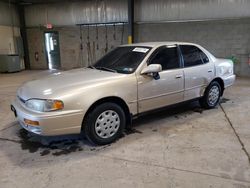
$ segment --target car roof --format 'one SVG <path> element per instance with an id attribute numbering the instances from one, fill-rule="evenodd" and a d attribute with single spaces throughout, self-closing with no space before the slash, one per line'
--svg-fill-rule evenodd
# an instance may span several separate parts
<path id="1" fill-rule="evenodd" d="M 164 45 L 177 45 L 175 44 L 182 45 L 193 45 L 197 46 L 197 44 L 185 42 L 177 42 L 171 41 L 167 41 L 165 42 L 149 42 L 137 43 L 122 45 L 123 46 L 141 46 L 148 47 L 152 47 L 152 48 Z"/>

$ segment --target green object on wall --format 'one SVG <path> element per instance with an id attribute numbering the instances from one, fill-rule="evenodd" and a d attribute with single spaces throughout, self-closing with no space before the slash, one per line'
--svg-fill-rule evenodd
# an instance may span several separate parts
<path id="1" fill-rule="evenodd" d="M 231 56 L 227 58 L 231 60 L 232 60 L 233 63 L 239 63 L 240 62 L 235 56 Z"/>

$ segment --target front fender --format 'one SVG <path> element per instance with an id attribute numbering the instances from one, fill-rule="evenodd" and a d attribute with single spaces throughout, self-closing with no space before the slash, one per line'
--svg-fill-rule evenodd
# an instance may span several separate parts
<path id="1" fill-rule="evenodd" d="M 92 105 L 97 101 L 104 98 L 111 97 L 117 97 L 122 99 L 127 105 L 129 109 L 130 113 L 135 114 L 137 113 L 137 82 L 136 78 L 134 74 L 132 74 L 125 77 L 110 81 L 106 82 L 101 82 L 83 86 L 76 88 L 72 91 L 70 90 L 64 94 L 60 97 L 64 102 L 65 109 L 77 109 L 82 110 L 84 116 L 85 114 Z"/>

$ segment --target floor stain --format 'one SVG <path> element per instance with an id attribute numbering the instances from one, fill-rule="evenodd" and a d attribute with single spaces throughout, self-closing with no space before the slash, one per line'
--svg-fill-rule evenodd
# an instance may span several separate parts
<path id="1" fill-rule="evenodd" d="M 196 112 L 202 114 L 205 109 L 198 107 L 197 107 L 193 109 L 193 112 Z"/>
<path id="2" fill-rule="evenodd" d="M 144 133 L 134 128 L 130 127 L 128 129 L 127 127 L 121 135 L 119 139 L 120 139 L 128 135 L 133 134 L 140 134 Z"/>
<path id="3" fill-rule="evenodd" d="M 220 104 L 227 103 L 229 100 L 230 102 L 230 99 L 224 98 L 222 98 L 220 102 Z"/>
<path id="4" fill-rule="evenodd" d="M 26 130 L 22 129 L 19 132 L 19 136 L 21 139 L 20 144 L 21 142 L 21 148 L 24 150 L 29 150 L 30 153 L 33 153 L 38 151 L 38 149 L 44 147 L 44 145 L 38 142 L 34 142 L 29 140 L 30 136 L 29 138 L 29 134 Z"/>
<path id="5" fill-rule="evenodd" d="M 177 115 L 173 116 L 177 119 L 179 119 L 179 116 Z"/>
<path id="6" fill-rule="evenodd" d="M 41 152 L 40 153 L 41 156 L 44 156 L 50 154 L 50 150 L 49 149 L 45 149 L 47 150 L 44 150 Z"/>
<path id="7" fill-rule="evenodd" d="M 37 152 L 39 148 L 43 148 L 43 145 L 41 143 L 37 142 L 23 141 L 21 141 L 21 148 L 24 150 L 29 150 L 30 154 L 31 153 Z"/>
<path id="8" fill-rule="evenodd" d="M 136 129 L 132 128 L 128 128 L 127 129 L 126 128 L 124 132 L 127 136 L 128 135 L 137 133 L 140 134 L 144 133 Z"/>
<path id="9" fill-rule="evenodd" d="M 35 136 L 30 133 L 24 129 L 21 129 L 18 135 L 20 139 L 21 148 L 24 150 L 28 150 L 30 153 L 34 153 L 38 151 L 39 150 L 43 150 L 40 152 L 40 156 L 45 156 L 50 154 L 51 153 L 55 156 L 66 155 L 73 152 L 82 151 L 83 149 L 81 145 L 80 144 L 81 139 L 80 138 L 74 139 L 64 139 L 52 141 L 45 144 L 40 141 L 42 140 L 39 140 L 39 136 Z"/>
<path id="10" fill-rule="evenodd" d="M 78 145 L 73 145 L 68 148 L 64 148 L 59 151 L 57 151 L 51 154 L 55 156 L 66 155 L 70 153 L 78 151 L 82 151 L 82 148 Z"/>
<path id="11" fill-rule="evenodd" d="M 98 151 L 96 152 L 101 151 L 111 146 L 111 144 L 107 144 L 109 145 L 99 146 L 98 146 L 90 148 L 90 151 Z M 115 142 L 116 142 L 116 141 L 115 140 Z"/>

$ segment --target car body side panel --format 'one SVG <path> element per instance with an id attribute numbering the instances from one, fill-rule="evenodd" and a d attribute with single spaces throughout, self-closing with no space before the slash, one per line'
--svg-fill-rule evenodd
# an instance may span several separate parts
<path id="1" fill-rule="evenodd" d="M 205 89 L 213 79 L 214 77 L 215 72 L 214 68 L 214 64 L 210 62 L 202 65 L 185 68 L 184 67 L 185 81 L 185 89 L 184 100 L 190 100 L 192 99 L 201 97 L 203 94 Z"/>
<path id="2" fill-rule="evenodd" d="M 206 88 L 215 77 L 215 66 L 214 62 L 216 59 L 213 55 L 204 48 L 202 46 L 195 44 L 187 44 L 193 46 L 194 46 L 198 48 L 206 54 L 209 60 L 209 62 L 205 64 L 189 67 L 184 68 L 185 84 L 184 101 L 185 101 L 201 97 L 203 96 Z"/>
<path id="3" fill-rule="evenodd" d="M 130 111 L 130 113 L 134 115 L 137 114 L 137 82 L 136 78 L 134 74 L 130 74 L 132 75 L 126 75 L 126 77 L 121 78 L 117 78 L 114 80 L 108 82 L 102 83 L 96 83 L 96 85 L 92 85 L 91 88 L 85 89 L 79 91 L 74 95 L 75 97 L 69 101 L 69 103 L 77 105 L 77 108 L 82 109 L 83 109 L 84 114 L 89 109 L 91 105 L 95 103 L 95 102 L 104 98 L 111 97 L 116 97 L 122 99 L 127 105 Z M 64 100 L 67 101 L 66 97 Z"/>
<path id="4" fill-rule="evenodd" d="M 170 70 L 161 72 L 159 73 L 160 77 L 160 79 L 156 80 L 150 75 L 142 75 L 138 76 L 138 93 L 139 113 L 140 113 L 159 108 L 168 105 L 181 102 L 183 101 L 184 87 L 184 78 L 183 69 L 173 69 L 175 70 Z"/>

